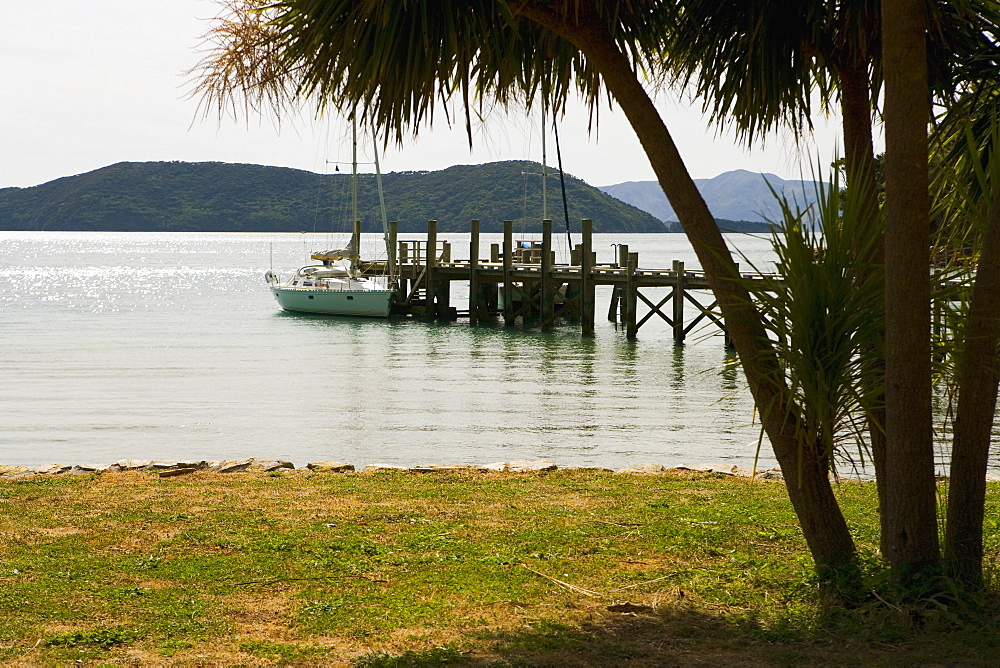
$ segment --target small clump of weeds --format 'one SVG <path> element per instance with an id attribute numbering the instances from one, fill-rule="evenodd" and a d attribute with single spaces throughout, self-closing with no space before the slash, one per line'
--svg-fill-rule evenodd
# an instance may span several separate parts
<path id="1" fill-rule="evenodd" d="M 194 647 L 194 643 L 186 640 L 174 639 L 169 639 L 159 644 L 159 654 L 167 657 L 171 657 L 181 651 L 185 651 Z"/>
<path id="2" fill-rule="evenodd" d="M 397 656 L 382 652 L 367 654 L 352 661 L 352 665 L 356 668 L 431 668 L 436 666 L 461 664 L 466 662 L 465 654 L 452 644 L 420 651 L 409 650 L 402 654 Z"/>
<path id="3" fill-rule="evenodd" d="M 130 644 L 142 636 L 138 631 L 121 627 L 113 627 L 81 631 L 66 632 L 54 635 L 45 640 L 45 645 L 52 647 L 74 647 L 84 645 L 95 646 L 107 650 L 117 645 Z"/>
<path id="4" fill-rule="evenodd" d="M 239 644 L 239 649 L 243 652 L 258 657 L 274 661 L 292 661 L 310 659 L 315 659 L 325 656 L 329 653 L 329 649 L 321 646 L 305 646 L 292 643 L 283 643 L 266 640 L 254 640 Z"/>

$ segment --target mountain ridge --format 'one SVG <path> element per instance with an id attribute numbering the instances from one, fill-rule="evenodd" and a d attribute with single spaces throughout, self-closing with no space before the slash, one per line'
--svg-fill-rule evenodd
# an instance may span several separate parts
<path id="1" fill-rule="evenodd" d="M 815 202 L 819 188 L 826 185 L 815 181 L 799 180 L 787 180 L 770 173 L 754 172 L 743 169 L 726 171 L 712 178 L 694 180 L 713 216 L 719 219 L 765 223 L 782 221 L 781 210 L 774 193 L 781 195 L 803 208 Z M 597 188 L 625 202 L 644 210 L 665 223 L 678 220 L 657 181 L 629 181 Z"/>
<path id="2" fill-rule="evenodd" d="M 293 168 L 218 162 L 122 162 L 78 175 L 63 177 L 29 188 L 0 188 L 0 230 L 132 231 L 231 231 L 258 232 L 339 231 L 350 227 L 349 174 L 319 174 Z M 480 218 L 483 232 L 501 232 L 504 220 L 520 221 L 522 230 L 539 229 L 542 209 L 540 165 L 530 161 L 505 161 L 477 165 L 459 165 L 436 171 L 392 172 L 382 175 L 389 219 L 398 220 L 400 233 L 424 232 L 427 220 L 437 219 L 439 231 L 467 231 L 471 219 Z M 565 175 L 571 228 L 578 229 L 582 218 L 593 219 L 595 232 L 665 232 L 664 224 L 651 215 L 569 175 Z M 364 174 L 359 179 L 358 210 L 365 232 L 381 229 L 375 174 Z M 553 203 L 551 217 L 562 219 L 562 207 Z"/>

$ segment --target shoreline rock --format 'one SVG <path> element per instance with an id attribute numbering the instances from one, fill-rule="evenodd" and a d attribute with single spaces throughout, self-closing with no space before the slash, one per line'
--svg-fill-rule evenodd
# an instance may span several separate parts
<path id="1" fill-rule="evenodd" d="M 781 472 L 775 469 L 755 472 L 750 469 L 737 465 L 726 468 L 722 465 L 707 467 L 690 466 L 683 464 L 669 467 L 656 463 L 629 464 L 616 469 L 598 466 L 560 466 L 548 460 L 517 460 L 484 464 L 426 465 L 408 466 L 386 463 L 371 463 L 359 469 L 347 462 L 333 461 L 308 462 L 304 468 L 297 468 L 292 462 L 257 458 L 213 461 L 199 460 L 149 460 L 125 459 L 103 465 L 44 465 L 36 466 L 0 465 L 0 480 L 24 479 L 39 476 L 79 474 L 110 474 L 124 472 L 140 472 L 156 474 L 160 478 L 178 477 L 201 471 L 224 474 L 247 472 L 254 473 L 283 473 L 297 471 L 319 474 L 450 473 L 455 472 L 505 473 L 524 474 L 557 471 L 579 471 L 624 475 L 717 474 L 765 480 L 782 480 Z"/>
<path id="2" fill-rule="evenodd" d="M 253 458 L 213 461 L 197 460 L 149 460 L 123 459 L 110 464 L 97 465 L 91 464 L 64 465 L 56 464 L 32 466 L 0 464 L 0 481 L 21 480 L 41 476 L 94 474 L 98 475 L 125 472 L 142 472 L 155 474 L 162 478 L 181 476 L 201 471 L 224 474 L 243 472 L 281 474 L 297 471 L 314 474 L 379 474 L 394 473 L 425 474 L 462 472 L 530 474 L 561 470 L 626 475 L 702 475 L 711 474 L 744 478 L 762 481 L 784 481 L 780 469 L 755 470 L 741 465 L 712 464 L 692 465 L 682 463 L 671 466 L 655 463 L 628 464 L 615 469 L 599 466 L 572 465 L 561 467 L 548 460 L 518 460 L 480 464 L 426 465 L 406 466 L 388 463 L 372 463 L 358 469 L 353 464 L 337 461 L 319 461 L 307 463 L 305 467 L 298 468 L 290 461 Z M 1000 482 L 1000 474 L 989 472 L 986 476 L 986 482 Z M 938 476 L 942 480 L 947 480 L 947 476 Z M 870 481 L 871 477 L 859 480 Z"/>

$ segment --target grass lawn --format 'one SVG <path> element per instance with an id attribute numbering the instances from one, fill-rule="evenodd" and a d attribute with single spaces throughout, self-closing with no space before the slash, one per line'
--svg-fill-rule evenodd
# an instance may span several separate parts
<path id="1" fill-rule="evenodd" d="M 915 616 L 887 599 L 848 610 L 830 605 L 818 586 L 783 485 L 715 474 L 622 475 L 593 471 L 560 471 L 540 474 L 440 473 L 315 474 L 304 470 L 267 474 L 195 474 L 166 478 L 142 472 L 0 481 L 0 664 L 44 665 L 88 664 L 437 666 L 443 664 L 504 666 L 902 664 L 995 665 L 1000 659 L 1000 612 L 993 602 L 972 601 Z M 837 492 L 874 579 L 877 520 L 874 485 L 843 482 Z M 997 484 L 989 484 L 987 550 L 997 553 Z"/>

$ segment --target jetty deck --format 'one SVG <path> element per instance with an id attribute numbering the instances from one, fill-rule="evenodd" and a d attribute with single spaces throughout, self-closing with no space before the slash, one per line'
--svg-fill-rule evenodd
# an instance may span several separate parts
<path id="1" fill-rule="evenodd" d="M 472 325 L 501 318 L 506 325 L 535 323 L 543 330 L 550 329 L 558 321 L 578 322 L 584 335 L 594 334 L 596 286 L 612 287 L 607 319 L 621 323 L 627 338 L 635 339 L 640 328 L 656 316 L 672 328 L 674 342 L 681 345 L 689 333 L 707 320 L 726 330 L 711 294 L 704 272 L 687 268 L 676 259 L 670 268 L 640 268 L 638 253 L 630 252 L 626 244 L 617 244 L 617 262 L 598 265 L 592 245 L 592 221 L 582 220 L 582 242 L 573 248 L 569 264 L 557 264 L 552 246 L 552 221 L 543 220 L 541 240 L 526 242 L 514 239 L 512 221 L 505 221 L 503 243 L 490 245 L 488 259 L 482 258 L 478 220 L 472 220 L 468 260 L 452 261 L 450 242 L 438 239 L 436 221 L 428 221 L 426 239 L 398 240 L 396 223 L 389 223 L 390 257 L 384 261 L 362 262 L 362 270 L 379 273 L 392 269 L 398 277 L 394 313 L 437 319 L 467 318 Z M 459 311 L 451 302 L 451 284 L 457 281 L 469 283 L 468 309 Z M 774 276 L 746 272 L 747 280 L 765 280 Z M 668 288 L 667 295 L 648 296 L 644 290 Z"/>

